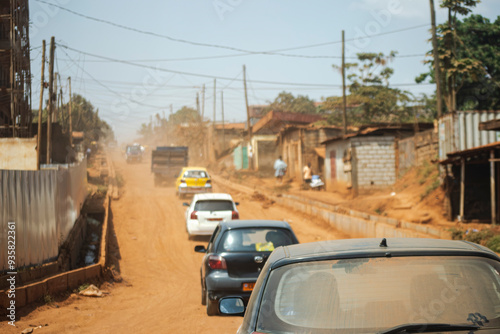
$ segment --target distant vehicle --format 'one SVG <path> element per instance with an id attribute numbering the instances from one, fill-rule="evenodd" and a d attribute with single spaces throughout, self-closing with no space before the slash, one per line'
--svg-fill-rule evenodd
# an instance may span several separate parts
<path id="1" fill-rule="evenodd" d="M 219 307 L 218 302 L 221 298 L 229 296 L 238 296 L 244 305 L 248 301 L 260 272 L 271 252 L 277 247 L 299 243 L 289 224 L 282 221 L 258 220 L 235 220 L 227 222 L 221 222 L 216 228 L 206 248 L 200 245 L 195 247 L 196 252 L 205 253 L 201 268 L 201 294 L 202 304 L 206 306 L 206 311 L 209 316 L 219 314 Z"/>
<path id="2" fill-rule="evenodd" d="M 186 227 L 189 237 L 196 235 L 211 235 L 219 222 L 239 219 L 239 213 L 236 207 L 239 203 L 235 203 L 230 194 L 222 193 L 210 193 L 206 194 L 194 194 L 191 204 L 183 203 L 183 205 L 188 206 L 185 214 L 186 218 Z"/>
<path id="3" fill-rule="evenodd" d="M 238 334 L 259 333 L 478 333 L 497 333 L 500 325 L 500 257 L 487 248 L 470 242 L 433 239 L 403 238 L 381 239 L 357 239 L 316 242 L 279 248 L 273 252 L 260 274 L 245 312 L 244 299 L 237 297 L 231 297 L 220 300 L 220 311 L 225 314 L 244 315 L 243 325 L 238 330 Z"/>
<path id="4" fill-rule="evenodd" d="M 125 156 L 126 160 L 127 163 L 138 162 L 142 162 L 142 153 L 141 146 L 139 145 L 128 145 L 126 148 Z"/>
<path id="5" fill-rule="evenodd" d="M 173 147 L 159 146 L 154 150 L 152 151 L 151 166 L 151 172 L 154 173 L 154 183 L 156 187 L 166 182 L 173 182 L 183 168 L 188 165 L 188 147 L 182 146 Z"/>
<path id="6" fill-rule="evenodd" d="M 202 167 L 184 167 L 177 178 L 175 183 L 176 189 L 176 193 L 179 198 L 183 198 L 186 194 L 207 193 L 212 192 L 212 182 L 207 170 Z"/>

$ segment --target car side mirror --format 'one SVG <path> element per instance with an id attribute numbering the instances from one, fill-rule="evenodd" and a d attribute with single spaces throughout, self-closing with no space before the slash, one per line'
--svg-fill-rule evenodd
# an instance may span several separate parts
<path id="1" fill-rule="evenodd" d="M 191 205 L 189 203 L 185 202 L 183 202 L 183 206 L 185 206 L 189 207 Z"/>
<path id="2" fill-rule="evenodd" d="M 240 203 L 239 202 L 235 202 L 235 204 L 237 207 Z"/>
<path id="3" fill-rule="evenodd" d="M 221 314 L 226 315 L 238 315 L 243 316 L 245 312 L 245 308 L 243 300 L 241 297 L 224 297 L 219 300 L 219 310 Z"/>
<path id="4" fill-rule="evenodd" d="M 196 245 L 198 246 L 195 246 L 194 250 L 196 251 L 194 252 L 204 253 L 208 252 L 207 251 L 205 247 L 206 246 L 200 245 Z"/>

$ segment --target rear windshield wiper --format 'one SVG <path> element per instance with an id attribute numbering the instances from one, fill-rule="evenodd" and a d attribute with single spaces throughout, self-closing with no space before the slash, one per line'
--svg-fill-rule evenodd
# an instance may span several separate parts
<path id="1" fill-rule="evenodd" d="M 396 326 L 376 333 L 381 334 L 386 334 L 409 333 L 420 333 L 442 331 L 464 331 L 468 330 L 473 331 L 478 330 L 482 328 L 487 329 L 491 329 L 486 327 L 481 327 L 477 325 L 459 324 L 433 323 L 414 323 L 410 324 L 405 324 Z"/>

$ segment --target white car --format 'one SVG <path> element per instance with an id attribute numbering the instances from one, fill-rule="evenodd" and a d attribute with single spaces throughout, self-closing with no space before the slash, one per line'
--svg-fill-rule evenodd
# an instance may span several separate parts
<path id="1" fill-rule="evenodd" d="M 229 221 L 239 219 L 239 213 L 236 207 L 239 203 L 233 201 L 231 195 L 224 193 L 206 193 L 204 194 L 194 194 L 191 204 L 183 203 L 184 206 L 188 206 L 185 216 L 186 216 L 186 227 L 189 237 L 196 235 L 211 235 L 220 221 Z"/>

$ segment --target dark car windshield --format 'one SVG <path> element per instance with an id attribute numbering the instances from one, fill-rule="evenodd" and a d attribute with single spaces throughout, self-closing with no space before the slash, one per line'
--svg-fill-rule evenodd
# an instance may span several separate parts
<path id="1" fill-rule="evenodd" d="M 226 252 L 265 251 L 272 251 L 277 247 L 293 244 L 292 239 L 287 230 L 272 228 L 248 228 L 246 229 L 239 229 L 229 230 L 225 232 L 220 241 L 217 248 L 217 252 Z"/>
<path id="2" fill-rule="evenodd" d="M 404 257 L 336 260 L 298 263 L 281 267 L 271 273 L 265 289 L 261 305 L 266 305 L 266 311 L 258 314 L 257 331 L 270 332 L 290 332 L 329 333 L 333 330 L 338 333 L 375 332 L 405 324 L 426 324 L 435 323 L 472 325 L 470 314 L 493 319 L 500 315 L 500 266 L 498 262 L 489 259 L 474 257 L 429 256 L 427 257 Z"/>
<path id="3" fill-rule="evenodd" d="M 233 202 L 228 200 L 202 200 L 196 202 L 194 208 L 195 211 L 232 211 L 233 209 Z"/>
<path id="4" fill-rule="evenodd" d="M 127 153 L 133 153 L 133 154 L 137 153 L 141 153 L 141 150 L 139 146 L 130 146 L 128 147 L 127 148 Z"/>
<path id="5" fill-rule="evenodd" d="M 205 171 L 197 170 L 189 170 L 184 172 L 183 177 L 188 178 L 207 178 L 208 176 L 208 175 Z"/>

